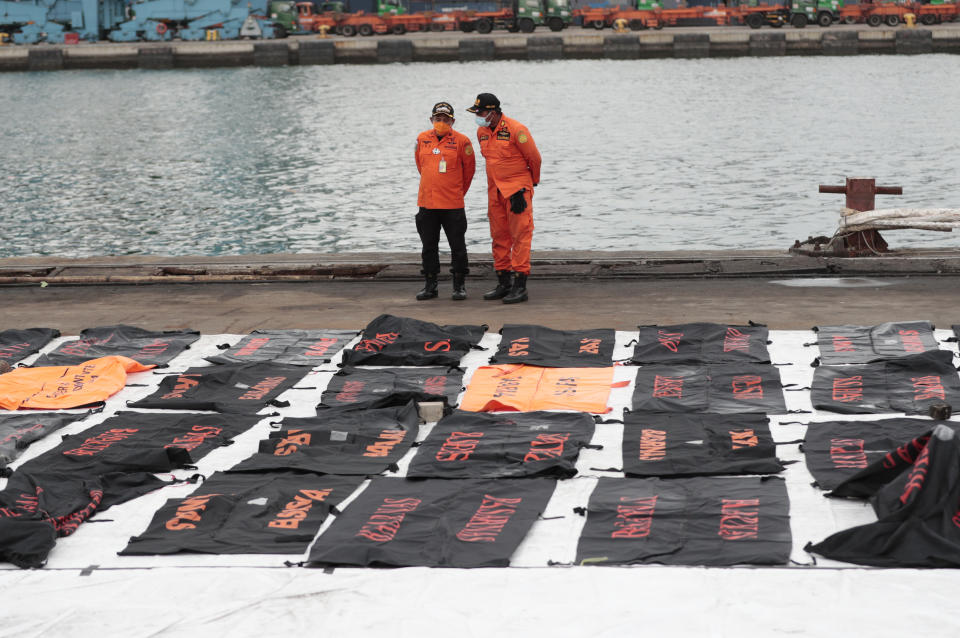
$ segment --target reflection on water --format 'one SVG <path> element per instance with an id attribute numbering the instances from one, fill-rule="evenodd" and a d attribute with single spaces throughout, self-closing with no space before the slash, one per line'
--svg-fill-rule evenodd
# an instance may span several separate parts
<path id="1" fill-rule="evenodd" d="M 795 239 L 833 232 L 843 196 L 817 194 L 817 183 L 843 183 L 844 176 L 876 176 L 880 184 L 903 185 L 903 197 L 878 197 L 878 206 L 956 206 L 960 183 L 960 138 L 943 127 L 938 113 L 949 115 L 960 100 L 960 68 L 947 56 L 850 57 L 692 60 L 505 62 L 157 71 L 96 71 L 0 75 L 0 140 L 0 194 L 5 222 L 0 229 L 0 255 L 219 254 L 420 249 L 413 222 L 418 179 L 412 156 L 416 133 L 427 128 L 431 104 L 445 99 L 459 108 L 458 128 L 475 138 L 471 115 L 462 111 L 480 91 L 493 91 L 503 100 L 505 112 L 529 126 L 544 156 L 543 179 L 535 200 L 535 249 L 688 249 L 787 248 Z M 488 244 L 483 163 L 480 157 L 477 180 L 467 199 L 469 245 L 485 250 Z M 959 244 L 952 234 L 894 231 L 887 236 L 892 246 Z"/>

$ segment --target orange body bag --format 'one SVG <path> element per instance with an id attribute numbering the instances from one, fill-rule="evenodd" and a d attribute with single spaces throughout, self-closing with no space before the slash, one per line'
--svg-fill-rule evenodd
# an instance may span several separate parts
<path id="1" fill-rule="evenodd" d="M 474 373 L 460 406 L 462 410 L 483 412 L 500 411 L 572 410 L 601 414 L 609 411 L 607 403 L 613 383 L 614 368 L 545 368 L 521 365 L 482 366 Z"/>
<path id="2" fill-rule="evenodd" d="M 33 368 L 18 368 L 0 376 L 0 408 L 7 410 L 30 409 L 63 409 L 79 407 L 102 402 L 125 386 L 128 372 L 143 372 L 155 366 L 145 366 L 130 358 L 121 356 L 107 356 L 72 366 L 57 366 Z"/>

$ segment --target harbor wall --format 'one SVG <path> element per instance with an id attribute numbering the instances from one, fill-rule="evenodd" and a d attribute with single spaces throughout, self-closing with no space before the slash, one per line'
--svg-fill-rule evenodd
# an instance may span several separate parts
<path id="1" fill-rule="evenodd" d="M 750 31 L 745 29 L 702 32 L 591 33 L 586 31 L 549 35 L 516 36 L 512 34 L 485 36 L 465 34 L 427 38 L 382 37 L 355 39 L 328 39 L 309 36 L 275 41 L 188 42 L 10 46 L 0 47 L 0 71 L 34 71 L 84 69 L 160 69 L 217 67 L 346 64 L 368 64 L 502 60 L 619 59 L 745 57 L 801 55 L 836 56 L 867 54 L 897 54 L 960 53 L 960 29 L 836 30 Z"/>
<path id="2" fill-rule="evenodd" d="M 74 258 L 41 256 L 0 258 L 0 288 L 21 286 L 35 288 L 56 285 L 119 285 L 221 283 L 356 281 L 383 282 L 422 282 L 420 253 L 412 252 L 396 253 L 370 252 L 226 255 L 216 256 L 161 256 L 139 255 Z M 960 277 L 960 250 L 954 248 L 895 250 L 871 257 L 846 257 L 796 254 L 780 250 L 611 251 L 566 251 L 534 250 L 530 256 L 536 280 L 714 279 L 752 277 Z M 470 255 L 471 270 L 470 281 L 495 278 L 493 262 L 489 252 L 480 251 Z"/>

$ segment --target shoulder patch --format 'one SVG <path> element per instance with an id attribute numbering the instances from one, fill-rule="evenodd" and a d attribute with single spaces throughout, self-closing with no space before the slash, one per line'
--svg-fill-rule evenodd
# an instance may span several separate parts
<path id="1" fill-rule="evenodd" d="M 464 153 L 469 156 L 473 154 L 473 150 L 471 145 L 467 144 L 464 149 Z"/>
<path id="2" fill-rule="evenodd" d="M 518 142 L 522 144 L 527 142 L 528 140 L 528 136 L 524 133 L 521 132 L 518 136 Z"/>

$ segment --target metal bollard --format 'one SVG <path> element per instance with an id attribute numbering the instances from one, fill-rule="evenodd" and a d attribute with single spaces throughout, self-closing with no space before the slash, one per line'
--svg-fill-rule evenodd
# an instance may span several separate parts
<path id="1" fill-rule="evenodd" d="M 847 178 L 844 186 L 819 185 L 819 193 L 825 193 L 846 194 L 846 208 L 861 211 L 875 210 L 875 195 L 879 194 L 898 195 L 902 194 L 902 186 L 876 186 L 875 179 L 871 178 Z M 852 232 L 844 237 L 844 247 L 848 257 L 869 255 L 888 251 L 888 245 L 877 230 L 869 230 Z"/>

